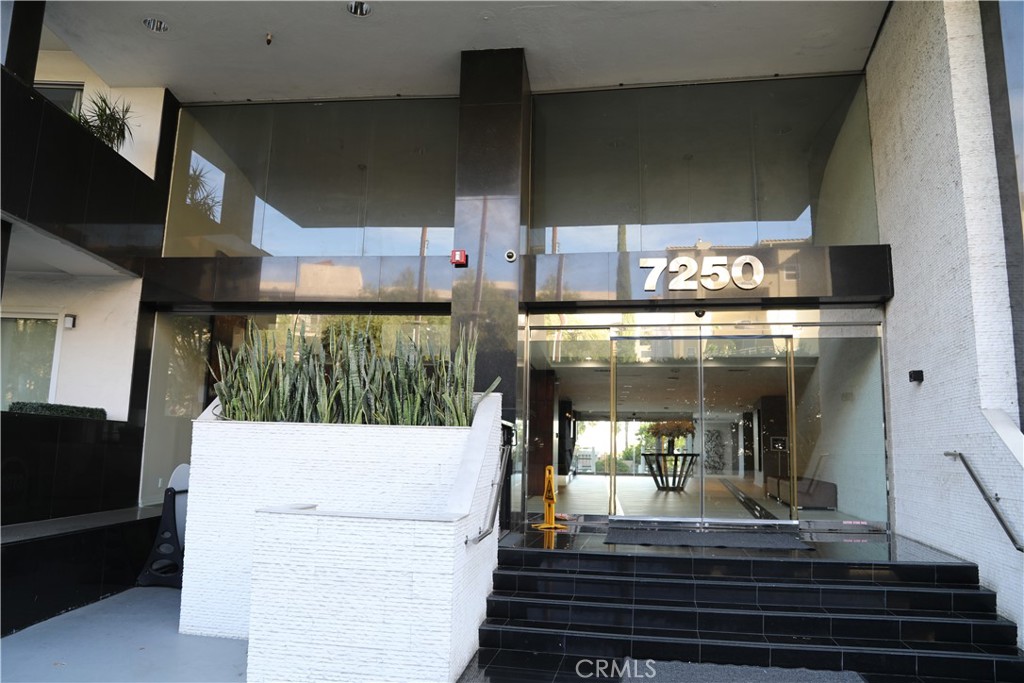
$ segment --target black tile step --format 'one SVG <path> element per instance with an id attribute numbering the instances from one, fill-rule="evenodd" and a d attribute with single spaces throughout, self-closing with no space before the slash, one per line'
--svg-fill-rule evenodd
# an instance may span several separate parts
<path id="1" fill-rule="evenodd" d="M 667 660 L 761 666 L 797 667 L 830 670 L 849 670 L 861 673 L 890 674 L 909 676 L 941 676 L 979 681 L 1024 681 L 1024 659 L 1020 656 L 974 653 L 913 650 L 905 647 L 873 647 L 838 643 L 832 646 L 811 643 L 771 642 L 766 639 L 719 639 L 708 637 L 663 637 L 643 634 L 597 633 L 569 628 L 542 628 L 535 624 L 523 625 L 488 619 L 480 628 L 480 647 L 547 653 L 560 655 Z"/>
<path id="2" fill-rule="evenodd" d="M 543 596 L 492 595 L 488 599 L 487 615 L 491 617 L 537 621 L 546 624 L 596 625 L 688 631 L 728 632 L 800 637 L 857 638 L 927 643 L 933 642 L 1004 647 L 1015 647 L 1017 631 L 1014 623 L 1000 617 L 995 620 L 956 619 L 948 615 L 932 617 L 861 614 L 791 612 L 753 606 L 738 609 L 736 605 L 715 606 L 614 603 L 581 600 L 553 601 Z"/>
<path id="3" fill-rule="evenodd" d="M 645 578 L 638 580 L 631 576 L 600 575 L 580 572 L 572 574 L 498 568 L 494 573 L 494 588 L 498 590 L 535 593 L 630 599 L 637 601 L 652 600 L 676 603 L 727 603 L 767 605 L 797 605 L 830 609 L 918 610 L 922 611 L 994 613 L 996 602 L 995 593 L 986 589 L 891 586 L 753 582 L 685 578 Z"/>
<path id="4" fill-rule="evenodd" d="M 830 560 L 782 559 L 704 558 L 699 557 L 543 550 L 532 548 L 499 548 L 499 568 L 537 570 L 570 573 L 582 572 L 631 576 L 672 577 L 708 577 L 723 580 L 731 578 L 832 583 L 858 582 L 894 585 L 978 586 L 978 567 L 970 563 L 931 563 L 893 562 L 861 563 Z"/>

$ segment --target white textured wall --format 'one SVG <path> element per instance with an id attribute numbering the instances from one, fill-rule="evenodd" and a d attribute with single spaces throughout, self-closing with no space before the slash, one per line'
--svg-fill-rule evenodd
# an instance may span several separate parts
<path id="1" fill-rule="evenodd" d="M 442 512 L 470 428 L 367 427 L 354 425 L 232 422 L 212 420 L 208 409 L 193 427 L 187 535 L 190 542 L 185 550 L 180 632 L 190 634 L 246 638 L 249 630 L 249 580 L 252 557 L 254 511 L 259 508 L 300 503 L 316 504 L 326 509 L 370 513 L 383 510 L 392 515 L 418 515 Z"/>
<path id="2" fill-rule="evenodd" d="M 87 107 L 90 97 L 95 93 L 102 93 L 130 103 L 132 139 L 127 140 L 119 153 L 150 177 L 154 177 L 164 95 L 163 87 L 133 87 L 111 88 L 90 68 L 72 52 L 42 50 L 39 54 L 35 81 L 68 82 L 84 83 L 82 106 Z"/>
<path id="3" fill-rule="evenodd" d="M 72 276 L 64 274 L 32 274 L 11 272 L 4 281 L 3 312 L 6 317 L 27 314 L 78 315 L 75 329 L 61 329 L 55 403 L 105 408 L 109 420 L 127 420 L 141 285 L 141 279 L 133 277 Z"/>
<path id="4" fill-rule="evenodd" d="M 449 681 L 447 653 L 452 615 L 449 604 L 454 584 L 454 545 L 454 524 L 438 521 L 367 519 L 321 514 L 293 514 L 262 510 L 256 514 L 253 561 L 251 623 L 246 681 Z"/>
<path id="5" fill-rule="evenodd" d="M 497 555 L 497 532 L 478 543 L 467 543 L 485 524 L 498 462 L 500 438 L 500 397 L 494 395 L 480 406 L 474 425 L 456 459 L 456 472 L 443 481 L 445 491 L 415 505 L 434 512 L 412 515 L 403 501 L 396 513 L 386 498 L 363 516 L 326 509 L 271 508 L 256 512 L 252 568 L 247 681 L 455 681 L 478 648 L 478 627 L 483 620 Z"/>
<path id="6" fill-rule="evenodd" d="M 978 6 L 972 2 L 895 2 L 866 71 L 881 241 L 892 244 L 895 296 L 886 309 L 885 340 L 890 444 L 894 477 L 895 525 L 897 532 L 979 564 L 983 584 L 998 591 L 998 611 L 1024 624 L 1024 555 L 1014 550 L 959 462 L 943 457 L 943 451 L 956 450 L 969 454 L 987 485 L 1003 497 L 1001 505 L 1019 532 L 1024 530 L 1024 486 L 1021 469 L 982 416 L 981 409 L 999 409 L 1016 416 L 1016 384 L 1019 371 L 1013 353 L 1000 209 Z M 913 368 L 925 371 L 922 385 L 909 383 L 907 372 Z"/>
<path id="7" fill-rule="evenodd" d="M 857 90 L 829 156 L 822 179 L 814 219 L 813 241 L 815 245 L 874 244 L 878 242 L 878 229 L 875 203 L 869 127 L 868 123 L 865 88 L 863 83 Z"/>

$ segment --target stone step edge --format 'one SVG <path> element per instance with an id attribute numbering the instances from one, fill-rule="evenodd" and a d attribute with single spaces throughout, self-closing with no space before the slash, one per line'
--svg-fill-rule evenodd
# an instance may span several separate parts
<path id="1" fill-rule="evenodd" d="M 667 575 L 663 573 L 649 572 L 627 574 L 613 571 L 601 572 L 590 569 L 584 571 L 543 567 L 519 567 L 499 564 L 494 571 L 521 573 L 526 572 L 541 573 L 553 576 L 575 576 L 580 574 L 621 578 L 664 579 L 681 579 L 697 581 L 710 580 L 734 583 L 742 582 L 755 583 L 771 583 L 805 585 L 812 581 L 814 585 L 845 586 L 870 585 L 878 587 L 895 587 L 977 590 L 981 588 L 978 582 L 961 582 L 957 583 L 939 582 L 924 582 L 853 579 L 842 579 L 764 576 L 735 576 L 700 574 L 689 574 Z"/>
<path id="2" fill-rule="evenodd" d="M 663 643 L 667 645 L 676 644 L 706 644 L 720 646 L 738 646 L 764 648 L 769 649 L 774 648 L 798 651 L 809 650 L 825 652 L 840 651 L 855 654 L 932 656 L 953 659 L 968 659 L 986 661 L 1024 662 L 1024 658 L 1018 650 L 1018 655 L 1005 655 L 937 650 L 920 650 L 909 648 L 875 648 L 844 645 L 829 646 L 810 644 L 778 643 L 767 643 L 739 640 L 719 640 L 712 638 L 703 639 L 682 637 L 677 638 L 641 634 L 637 635 L 630 635 L 584 631 L 574 631 L 570 629 L 549 629 L 541 627 L 531 627 L 490 624 L 485 622 L 478 628 L 482 631 L 510 631 L 550 635 L 554 637 L 569 635 L 587 638 L 600 637 L 631 642 L 637 641 Z M 562 653 L 574 656 L 579 653 Z"/>
<path id="3" fill-rule="evenodd" d="M 684 576 L 676 577 L 624 575 L 614 574 L 599 574 L 588 572 L 548 572 L 543 570 L 525 569 L 505 569 L 499 568 L 494 570 L 494 575 L 510 576 L 531 576 L 539 578 L 568 577 L 619 583 L 635 583 L 639 577 L 646 583 L 671 584 L 675 583 L 711 585 L 717 587 L 735 587 L 739 585 L 748 585 L 757 587 L 822 589 L 832 591 L 848 590 L 853 589 L 872 591 L 898 590 L 920 593 L 948 593 L 960 595 L 988 595 L 995 596 L 995 592 L 983 587 L 943 587 L 918 584 L 890 586 L 855 582 L 832 583 L 757 581 L 740 577 L 728 579 Z"/>
<path id="4" fill-rule="evenodd" d="M 738 603 L 730 607 L 717 606 L 722 603 L 702 603 L 709 606 L 683 604 L 631 603 L 601 602 L 597 600 L 551 600 L 541 594 L 520 595 L 513 595 L 491 593 L 488 599 L 548 605 L 554 604 L 561 605 L 566 603 L 602 609 L 623 610 L 632 610 L 636 607 L 673 612 L 681 611 L 708 612 L 719 614 L 748 614 L 755 611 L 768 616 L 785 616 L 819 618 L 835 618 L 859 620 L 880 619 L 904 620 L 941 623 L 948 623 L 952 620 L 956 623 L 987 626 L 996 625 L 1006 628 L 1016 628 L 1016 623 L 997 614 L 995 619 L 982 619 L 959 616 L 959 613 L 936 611 L 934 616 L 928 615 L 889 615 L 853 612 L 827 613 L 775 610 L 771 609 L 772 605 L 765 606 L 749 605 L 755 609 L 742 609 L 747 603 Z M 842 607 L 835 607 L 831 609 L 842 609 Z"/>

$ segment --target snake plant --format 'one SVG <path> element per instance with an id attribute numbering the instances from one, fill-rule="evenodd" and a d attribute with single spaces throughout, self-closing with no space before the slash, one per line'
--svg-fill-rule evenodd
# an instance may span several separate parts
<path id="1" fill-rule="evenodd" d="M 249 323 L 241 346 L 233 353 L 225 345 L 218 345 L 219 376 L 215 371 L 215 391 L 221 403 L 221 416 L 229 420 L 366 424 L 467 426 L 472 421 L 476 347 L 475 336 L 462 331 L 454 352 L 448 343 L 436 351 L 411 339 L 399 339 L 393 352 L 382 352 L 367 329 L 357 329 L 354 324 L 329 330 L 325 341 L 307 338 L 304 329 L 287 331 L 283 353 L 278 354 L 276 340 Z M 486 393 L 492 392 L 498 383 L 497 378 Z"/>

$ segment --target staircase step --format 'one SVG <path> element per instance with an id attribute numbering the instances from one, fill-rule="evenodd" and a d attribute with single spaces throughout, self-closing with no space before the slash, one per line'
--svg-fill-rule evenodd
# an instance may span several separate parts
<path id="1" fill-rule="evenodd" d="M 830 638 L 867 638 L 920 643 L 962 643 L 966 645 L 1016 647 L 1016 625 L 1004 618 L 978 619 L 861 614 L 789 612 L 754 606 L 738 609 L 736 605 L 719 606 L 645 605 L 578 600 L 552 601 L 541 595 L 493 595 L 489 597 L 487 613 L 491 617 L 534 621 L 549 624 L 595 625 L 600 626 L 744 633 L 799 637 L 822 636 Z"/>
<path id="2" fill-rule="evenodd" d="M 481 646 L 503 652 L 537 652 L 555 656 L 690 662 L 858 671 L 874 683 L 919 683 L 923 681 L 1024 681 L 1024 658 L 1016 647 L 1018 626 L 996 614 L 996 594 L 979 586 L 977 566 L 966 563 L 849 562 L 806 559 L 754 559 L 662 554 L 556 551 L 527 548 L 501 548 L 485 622 L 480 630 Z"/>
<path id="3" fill-rule="evenodd" d="M 946 587 L 978 585 L 978 566 L 968 563 L 910 563 L 892 562 L 860 563 L 829 560 L 712 558 L 662 555 L 633 555 L 593 552 L 558 552 L 529 548 L 499 548 L 499 568 L 547 570 L 569 573 L 594 573 L 630 576 L 673 577 L 683 576 L 715 578 L 721 580 L 733 578 L 742 579 L 828 583 L 865 582 L 886 585 L 930 585 Z"/>
<path id="4" fill-rule="evenodd" d="M 536 624 L 512 623 L 508 620 L 488 618 L 480 629 L 480 647 L 564 655 L 599 657 L 613 659 L 631 656 L 636 659 L 673 660 L 708 663 L 846 670 L 868 673 L 957 678 L 984 681 L 1018 681 L 1024 679 L 1024 660 L 1020 656 L 1003 654 L 917 650 L 889 645 L 873 646 L 862 641 L 827 645 L 811 641 L 803 642 L 782 639 L 742 638 L 737 635 L 706 634 L 669 637 L 643 633 L 607 632 L 597 633 L 572 627 L 545 628 Z"/>
<path id="5" fill-rule="evenodd" d="M 710 603 L 802 606 L 811 608 L 859 610 L 863 609 L 944 612 L 995 613 L 995 593 L 984 589 L 830 584 L 703 580 L 690 577 L 668 578 L 643 578 L 642 582 L 627 576 L 500 569 L 494 571 L 494 588 L 498 590 L 549 595 L 563 595 L 672 603 Z"/>

